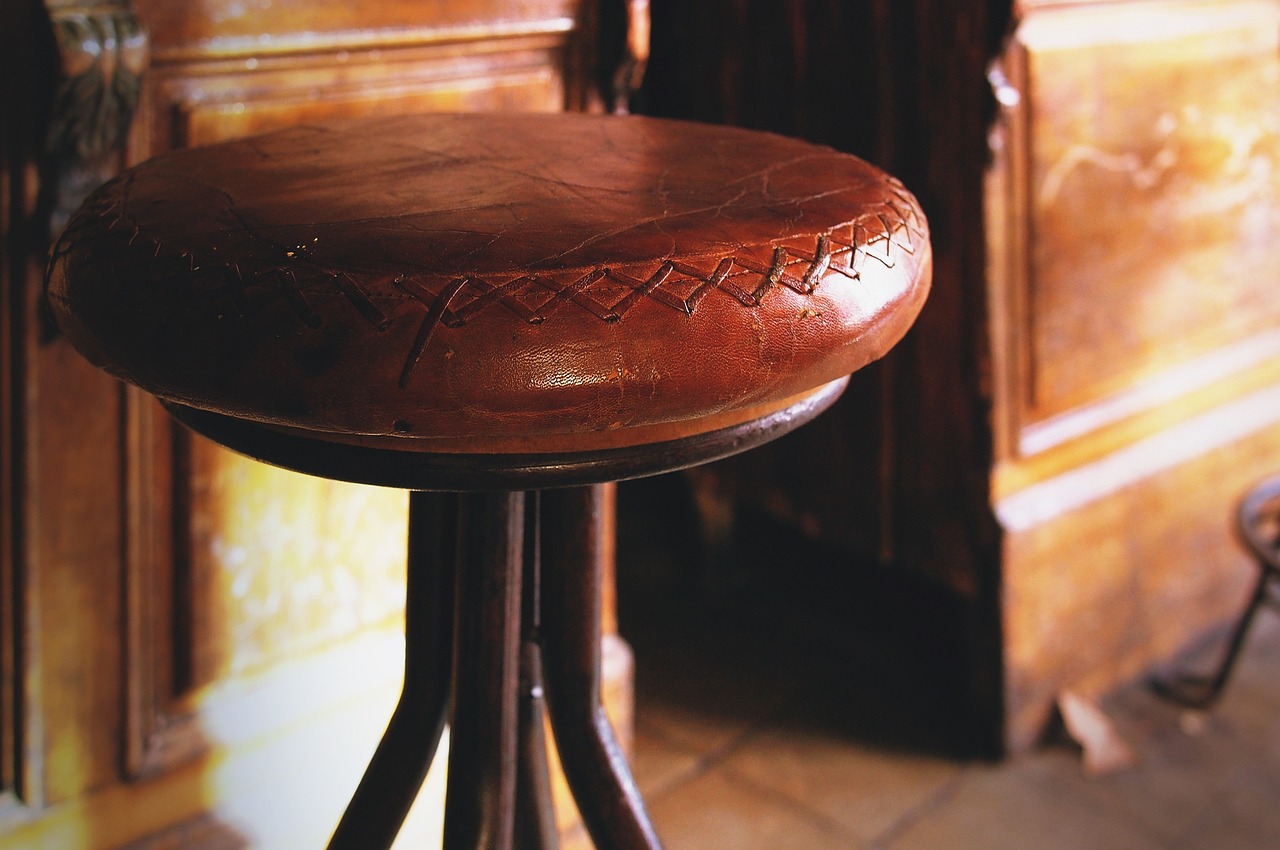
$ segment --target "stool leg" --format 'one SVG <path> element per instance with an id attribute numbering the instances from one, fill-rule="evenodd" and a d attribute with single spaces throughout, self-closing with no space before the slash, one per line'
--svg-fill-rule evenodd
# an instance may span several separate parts
<path id="1" fill-rule="evenodd" d="M 525 524 L 525 543 L 521 617 L 522 644 L 518 709 L 518 738 L 519 742 L 514 845 L 515 850 L 559 850 L 559 841 L 551 792 L 545 729 L 546 718 L 539 634 L 540 548 L 539 492 L 527 493 Z"/>
<path id="2" fill-rule="evenodd" d="M 519 625 L 524 514 L 524 493 L 479 493 L 462 495 L 455 614 L 453 696 L 443 842 L 445 850 L 512 850 L 516 769 L 516 715 L 520 636 Z"/>
<path id="3" fill-rule="evenodd" d="M 661 845 L 645 812 L 643 802 L 601 703 L 601 659 L 600 640 L 602 565 L 599 551 L 601 512 L 601 496 L 598 486 L 542 492 L 541 631 L 548 705 L 553 730 L 565 775 L 592 840 L 603 850 L 660 850 Z"/>
<path id="4" fill-rule="evenodd" d="M 391 846 L 433 760 L 444 724 L 448 702 L 452 644 L 453 576 L 456 562 L 457 498 L 451 494 L 413 493 L 410 498 L 405 624 L 405 678 L 401 697 L 382 739 L 350 803 L 330 841 L 328 850 L 384 850 Z"/>
<path id="5" fill-rule="evenodd" d="M 522 647 L 519 713 L 519 744 L 514 849 L 519 850 L 559 850 L 559 839 L 551 793 L 545 730 L 545 703 L 543 698 L 540 650 L 535 643 L 526 642 Z"/>
<path id="6" fill-rule="evenodd" d="M 1247 606 L 1237 621 L 1217 670 L 1212 676 L 1182 674 L 1170 679 L 1154 679 L 1151 684 L 1156 693 L 1165 698 L 1190 708 L 1204 709 L 1213 705 L 1223 693 L 1240 654 L 1249 629 L 1258 610 L 1268 597 L 1269 587 L 1276 575 L 1269 570 L 1265 564 L 1259 564 L 1261 572 Z"/>

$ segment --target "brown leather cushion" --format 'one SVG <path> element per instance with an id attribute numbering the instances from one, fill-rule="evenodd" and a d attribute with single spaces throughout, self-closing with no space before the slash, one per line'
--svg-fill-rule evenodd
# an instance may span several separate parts
<path id="1" fill-rule="evenodd" d="M 168 400 L 262 422 L 340 434 L 456 438 L 571 435 L 715 418 L 774 406 L 881 357 L 909 328 L 928 290 L 931 256 L 924 216 L 903 186 L 855 157 L 770 134 L 652 119 L 563 115 L 434 115 L 302 128 L 156 158 L 103 187 L 74 218 L 54 252 L 47 296 L 59 323 L 79 350 L 103 368 Z"/>

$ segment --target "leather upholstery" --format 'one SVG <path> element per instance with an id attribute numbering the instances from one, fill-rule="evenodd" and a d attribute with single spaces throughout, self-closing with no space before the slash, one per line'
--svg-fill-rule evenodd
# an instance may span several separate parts
<path id="1" fill-rule="evenodd" d="M 164 398 L 201 409 L 308 431 L 461 440 L 480 437 L 573 435 L 719 417 L 781 402 L 855 370 L 886 352 L 908 329 L 928 293 L 931 259 L 926 223 L 917 202 L 898 182 L 854 157 L 795 140 L 749 131 L 643 118 L 569 115 L 434 115 L 301 128 L 156 158 L 101 188 L 76 215 L 55 247 L 47 293 L 55 317 L 73 343 L 94 363 Z"/>

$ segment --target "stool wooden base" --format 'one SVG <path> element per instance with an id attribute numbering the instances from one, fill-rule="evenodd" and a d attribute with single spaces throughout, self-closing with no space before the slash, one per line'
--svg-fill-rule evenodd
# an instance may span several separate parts
<path id="1" fill-rule="evenodd" d="M 384 850 L 392 845 L 431 765 L 445 724 L 451 727 L 443 840 L 444 850 L 552 850 L 558 846 L 549 786 L 544 720 L 549 717 L 563 771 L 588 834 L 600 850 L 659 850 L 658 840 L 601 702 L 602 482 L 672 471 L 743 451 L 784 434 L 817 416 L 838 399 L 849 379 L 841 377 L 784 407 L 745 422 L 679 439 L 583 452 L 472 455 L 404 450 L 331 441 L 328 434 L 290 431 L 171 403 L 168 408 L 180 421 L 227 447 L 275 465 L 323 477 L 411 489 L 407 577 L 405 681 L 401 698 L 368 768 L 330 842 L 329 850 Z"/>
<path id="2" fill-rule="evenodd" d="M 626 849 L 660 847 L 600 701 L 600 496 L 598 486 L 547 491 L 411 495 L 404 691 L 388 729 L 329 846 L 333 850 L 365 850 L 390 847 L 431 763 L 447 717 L 451 731 L 443 847 L 451 849 L 557 848 L 543 732 L 544 712 L 549 713 L 563 767 L 587 830 L 598 846 Z"/>

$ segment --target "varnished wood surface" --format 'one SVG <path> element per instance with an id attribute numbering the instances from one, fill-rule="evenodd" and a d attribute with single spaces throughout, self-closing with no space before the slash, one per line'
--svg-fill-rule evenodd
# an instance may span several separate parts
<path id="1" fill-rule="evenodd" d="M 542 494 L 543 541 L 541 627 L 550 720 L 556 738 L 564 773 L 588 832 L 597 847 L 607 846 L 625 850 L 662 850 L 654 830 L 602 701 L 602 659 L 600 645 L 594 638 L 601 630 L 599 598 L 604 591 L 600 544 L 605 504 L 594 488 L 571 488 Z"/>
<path id="2" fill-rule="evenodd" d="M 509 850 L 513 844 L 516 786 L 518 682 L 521 641 L 520 618 L 522 599 L 525 495 L 521 492 L 470 493 L 460 499 L 459 564 L 474 568 L 458 570 L 456 591 L 451 742 L 444 821 L 444 846 L 470 850 Z"/>
<path id="3" fill-rule="evenodd" d="M 913 185 L 929 218 L 935 246 L 935 294 L 912 334 L 882 365 L 860 375 L 830 421 L 714 472 L 699 491 L 741 498 L 846 549 L 855 563 L 876 562 L 931 576 L 954 591 L 971 628 L 939 641 L 963 640 L 970 657 L 967 711 L 995 750 L 1034 742 L 1058 691 L 1069 686 L 1096 694 L 1201 636 L 1246 599 L 1247 570 L 1227 533 L 1229 509 L 1252 474 L 1280 464 L 1274 439 L 1280 382 L 1270 281 L 1275 276 L 1276 4 L 1268 0 L 1067 2 L 803 3 L 780 0 L 725 0 L 695 7 L 655 8 L 648 105 L 663 114 L 716 119 L 806 135 L 863 154 Z M 876 455 L 874 467 L 851 459 Z"/>
<path id="4" fill-rule="evenodd" d="M 584 9 L 572 0 L 524 0 L 518 4 L 497 0 L 447 0 L 426 5 L 400 0 L 375 4 L 367 8 L 337 0 L 276 0 L 270 3 L 257 0 L 229 6 L 217 0 L 198 0 L 188 3 L 138 2 L 156 46 L 156 59 L 161 62 L 214 56 L 235 52 L 256 55 L 305 51 L 328 47 L 343 50 L 371 46 L 498 39 L 508 35 L 540 30 L 569 32 L 577 24 Z"/>
<path id="5" fill-rule="evenodd" d="M 47 249 L 39 167 L 52 88 L 53 44 L 38 3 L 15 3 L 1 10 L 0 226 L 4 241 L 0 286 L 0 465 L 3 556 L 0 566 L 0 848 L 114 849 L 150 841 L 194 848 L 322 846 L 393 707 L 397 650 L 379 637 L 398 630 L 397 573 L 403 581 L 404 496 L 323 484 L 269 469 L 249 474 L 250 463 L 202 442 L 191 446 L 154 402 L 80 371 L 63 340 L 50 333 L 37 294 Z M 310 120 L 433 109 L 555 110 L 588 104 L 595 15 L 593 3 L 380 4 L 133 3 L 154 46 L 126 156 L 135 161 L 162 151 Z M 626 725 L 627 662 L 610 667 L 608 705 Z M 274 518 L 274 531 L 235 510 L 242 493 L 261 487 L 254 509 Z M 415 835 L 429 834 L 443 787 L 432 780 Z M 334 537 L 361 526 L 377 544 L 335 551 Z M 290 802 L 300 799 L 334 813 L 328 822 Z M 237 828 L 207 814 L 214 807 L 237 812 Z M 315 26 L 309 37 L 291 25 L 300 15 Z M 281 766 L 302 764 L 306 775 L 286 775 Z M 347 26 L 383 15 L 377 27 Z M 372 603 L 352 608 L 353 595 Z"/>
<path id="6" fill-rule="evenodd" d="M 135 5 L 152 32 L 151 65 L 145 78 L 141 113 L 134 126 L 133 162 L 172 148 L 211 143 L 305 122 L 429 111 L 555 111 L 598 104 L 595 64 L 610 53 L 596 32 L 611 16 L 598 14 L 594 0 L 521 2 L 439 3 L 424 6 L 407 3 L 379 4 L 376 10 L 331 1 L 319 5 L 295 2 L 232 4 L 215 0 L 181 5 L 143 0 Z"/>
<path id="7" fill-rule="evenodd" d="M 1256 339 L 1255 348 L 1205 363 L 1206 381 L 1226 380 L 1278 356 L 1273 332 L 1280 314 L 1266 283 L 1280 272 L 1270 238 L 1279 223 L 1280 118 L 1274 106 L 1280 91 L 1280 69 L 1274 32 L 1280 24 L 1280 11 L 1269 1 L 1179 5 L 1152 17 L 1121 5 L 1093 12 L 1053 10 L 1028 15 L 1005 62 L 1022 93 L 1008 155 L 1024 157 L 1016 167 L 1026 225 L 1025 270 L 1015 270 L 1006 302 L 1015 309 L 1009 343 L 1016 383 L 1009 401 L 1018 420 L 1016 454 L 1031 455 L 1089 431 L 1087 417 L 1103 425 L 1172 399 L 1142 397 L 1143 390 L 1174 380 L 1185 386 L 1196 380 L 1192 364 Z M 1137 21 L 1150 22 L 1141 38 L 1132 34 Z M 1099 36 L 1106 33 L 1130 32 L 1123 40 Z"/>
<path id="8" fill-rule="evenodd" d="M 1003 561 L 1008 740 L 1016 747 L 1033 742 L 1063 687 L 1096 694 L 1176 652 L 1234 614 L 1248 596 L 1249 569 L 1229 532 L 1230 508 L 1260 469 L 1280 466 L 1275 430 L 1280 421 L 1280 349 L 1274 329 L 1278 313 L 1267 283 L 1278 269 L 1275 164 L 1280 155 L 1280 112 L 1276 110 L 1280 9 L 1273 2 L 1189 2 L 1154 9 L 1135 4 L 1029 8 L 1000 64 L 1012 94 L 1002 113 L 988 189 L 997 465 L 991 495 L 1006 536 Z M 1088 633 L 1088 645 L 1064 652 L 1068 636 Z"/>

